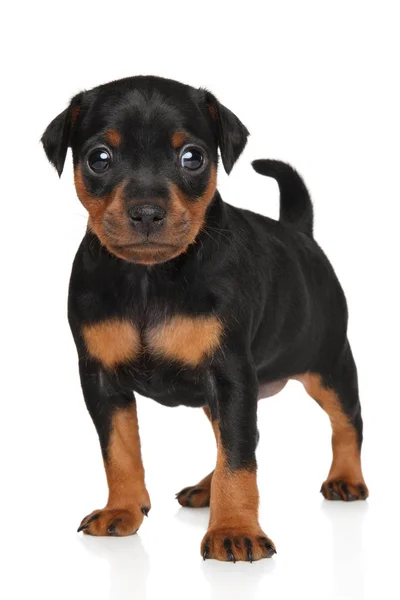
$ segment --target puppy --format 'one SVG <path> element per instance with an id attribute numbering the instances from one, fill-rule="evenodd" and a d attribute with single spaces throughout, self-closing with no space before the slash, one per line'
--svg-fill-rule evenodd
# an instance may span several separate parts
<path id="1" fill-rule="evenodd" d="M 141 458 L 135 392 L 168 406 L 184 405 L 203 409 L 215 433 L 217 448 L 216 469 L 196 485 L 183 489 L 176 497 L 181 505 L 193 507 L 210 506 L 210 524 L 201 544 L 201 556 L 226 561 L 251 561 L 272 556 L 277 550 L 258 522 L 259 497 L 256 480 L 257 400 L 276 393 L 291 379 L 299 380 L 329 416 L 332 426 L 333 463 L 321 490 L 326 499 L 349 501 L 368 497 L 361 467 L 362 422 L 356 369 L 347 337 L 347 313 L 345 296 L 328 260 L 313 238 L 313 214 L 311 200 L 301 177 L 289 166 L 279 161 L 257 160 L 252 165 L 258 173 L 276 178 L 280 188 L 280 217 L 277 221 L 225 204 L 217 190 L 218 148 L 225 171 L 229 173 L 246 145 L 248 131 L 241 121 L 209 92 L 166 79 L 145 76 L 115 81 L 75 95 L 67 108 L 50 123 L 41 139 L 49 161 L 62 173 L 68 147 L 72 148 L 76 193 L 89 214 L 87 230 L 74 260 L 69 291 L 69 322 L 77 348 L 83 396 L 99 436 L 109 489 L 108 505 L 84 518 L 78 530 L 90 535 L 123 536 L 136 533 L 151 506 Z"/>

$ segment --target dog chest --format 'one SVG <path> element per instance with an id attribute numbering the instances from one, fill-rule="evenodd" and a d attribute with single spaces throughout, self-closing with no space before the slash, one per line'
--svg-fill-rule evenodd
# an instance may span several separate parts
<path id="1" fill-rule="evenodd" d="M 213 354 L 220 344 L 223 330 L 220 320 L 213 315 L 192 317 L 181 315 L 176 315 L 156 325 L 147 326 L 142 333 L 134 323 L 126 319 L 110 319 L 83 327 L 82 334 L 88 354 L 97 360 L 108 369 L 113 369 L 120 365 L 134 362 L 144 353 L 159 357 L 168 361 L 176 361 L 194 367 L 198 366 L 206 358 Z"/>

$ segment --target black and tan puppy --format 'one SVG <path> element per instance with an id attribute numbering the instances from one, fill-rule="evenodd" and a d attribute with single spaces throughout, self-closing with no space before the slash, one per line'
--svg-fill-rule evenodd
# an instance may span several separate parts
<path id="1" fill-rule="evenodd" d="M 361 470 L 362 423 L 355 365 L 347 338 L 347 314 L 345 297 L 331 266 L 312 236 L 313 218 L 310 197 L 299 175 L 289 166 L 277 161 L 259 160 L 252 163 L 257 172 L 277 179 L 282 197 L 279 222 L 223 203 L 216 185 L 218 147 L 225 170 L 229 173 L 246 144 L 248 132 L 238 118 L 211 94 L 171 80 L 154 77 L 133 77 L 103 85 L 74 97 L 68 108 L 53 120 L 41 138 L 48 158 L 61 176 L 68 147 L 72 148 L 76 192 L 89 214 L 88 227 L 74 262 L 69 291 L 69 320 L 78 351 L 81 382 L 85 400 L 99 436 L 109 488 L 107 507 L 93 512 L 83 520 L 78 530 L 93 535 L 128 535 L 136 532 L 150 509 L 150 498 L 144 482 L 134 391 L 169 406 L 184 405 L 203 408 L 214 430 L 218 450 L 215 470 L 196 485 L 182 490 L 177 497 L 181 505 L 195 507 L 210 505 L 210 523 L 201 545 L 202 557 L 223 560 L 254 560 L 274 555 L 276 549 L 257 521 L 259 498 L 256 481 L 257 399 L 279 392 L 289 379 L 300 380 L 311 397 L 329 414 L 333 431 L 333 463 L 321 492 L 328 500 L 364 500 L 368 494 Z"/>

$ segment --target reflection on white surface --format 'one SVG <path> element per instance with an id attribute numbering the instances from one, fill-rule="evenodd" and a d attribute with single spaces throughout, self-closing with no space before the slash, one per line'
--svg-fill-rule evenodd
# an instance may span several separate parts
<path id="1" fill-rule="evenodd" d="M 364 524 L 366 515 L 369 508 L 368 502 L 354 502 L 345 504 L 341 502 L 331 502 L 324 500 L 321 506 L 321 511 L 328 520 L 331 527 L 332 560 L 332 570 L 331 581 L 328 586 L 331 590 L 332 597 L 347 600 L 356 600 L 364 598 L 365 574 L 366 565 L 364 559 Z"/>
<path id="2" fill-rule="evenodd" d="M 202 573 L 209 586 L 209 595 L 206 596 L 212 600 L 245 599 L 251 600 L 263 597 L 268 589 L 268 578 L 272 574 L 276 567 L 276 556 L 272 559 L 264 560 L 253 562 L 252 564 L 240 562 L 234 564 L 215 561 L 205 561 L 202 565 Z"/>
<path id="3" fill-rule="evenodd" d="M 106 561 L 109 572 L 110 589 L 108 597 L 112 600 L 131 600 L 133 596 L 139 599 L 146 599 L 146 584 L 149 573 L 149 558 L 143 546 L 140 536 L 138 535 L 122 538 L 116 538 L 94 537 L 85 535 L 80 539 L 86 551 L 94 556 L 99 560 L 99 564 Z"/>
<path id="4" fill-rule="evenodd" d="M 203 535 L 206 531 L 209 519 L 209 508 L 198 508 L 194 509 L 192 508 L 180 507 L 175 514 L 175 518 L 182 524 L 196 527 L 200 528 L 203 533 L 199 535 Z"/>

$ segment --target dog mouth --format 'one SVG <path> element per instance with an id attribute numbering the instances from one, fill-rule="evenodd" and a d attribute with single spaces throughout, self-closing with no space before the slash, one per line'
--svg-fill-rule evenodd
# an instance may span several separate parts
<path id="1" fill-rule="evenodd" d="M 143 249 L 145 250 L 152 249 L 156 250 L 160 249 L 176 249 L 180 247 L 175 244 L 155 241 L 153 240 L 148 240 L 140 242 L 123 244 L 121 245 L 112 245 L 117 250 L 130 250 L 128 249 L 137 250 Z"/>
<path id="2" fill-rule="evenodd" d="M 146 265 L 152 265 L 166 262 L 178 256 L 186 250 L 186 246 L 164 242 L 151 240 L 138 242 L 114 245 L 108 245 L 108 250 L 120 258 L 129 262 Z"/>
<path id="3" fill-rule="evenodd" d="M 185 252 L 192 240 L 188 234 L 189 223 L 185 219 L 170 231 L 141 233 L 136 235 L 127 226 L 123 227 L 109 219 L 104 223 L 101 238 L 103 243 L 111 253 L 122 259 L 133 263 L 149 265 L 166 262 Z"/>

